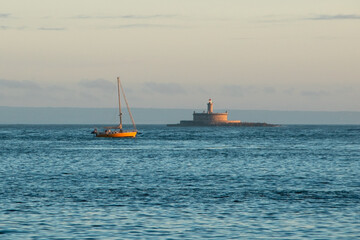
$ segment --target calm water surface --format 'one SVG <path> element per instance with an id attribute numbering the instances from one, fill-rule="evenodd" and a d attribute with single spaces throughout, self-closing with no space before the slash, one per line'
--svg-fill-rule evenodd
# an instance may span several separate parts
<path id="1" fill-rule="evenodd" d="M 136 139 L 110 139 L 94 138 L 90 133 L 93 126 L 45 125 L 0 125 L 0 239 L 191 239 L 195 238 L 230 239 L 360 239 L 360 126 L 284 126 L 273 128 L 168 128 L 164 126 L 139 126 L 141 133 Z"/>

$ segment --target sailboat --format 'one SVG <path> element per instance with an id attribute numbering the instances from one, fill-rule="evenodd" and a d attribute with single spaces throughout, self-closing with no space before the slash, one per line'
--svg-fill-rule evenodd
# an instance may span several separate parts
<path id="1" fill-rule="evenodd" d="M 105 130 L 101 132 L 98 132 L 96 128 L 92 133 L 97 137 L 101 137 L 120 138 L 135 138 L 137 134 L 137 131 L 136 126 L 129 107 L 125 94 L 124 90 L 121 84 L 120 79 L 121 78 L 117 77 L 118 98 L 119 114 L 119 124 L 120 125 L 116 126 L 105 127 Z M 133 125 L 133 130 L 123 130 L 121 104 L 120 89 L 126 104 L 129 115 Z"/>

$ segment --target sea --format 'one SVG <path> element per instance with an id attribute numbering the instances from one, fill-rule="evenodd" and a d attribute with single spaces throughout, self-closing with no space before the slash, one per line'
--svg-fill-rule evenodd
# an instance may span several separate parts
<path id="1" fill-rule="evenodd" d="M 138 125 L 139 135 L 133 139 L 96 138 L 91 133 L 93 125 L 0 125 L 0 239 L 360 239 L 360 125 L 283 125 L 276 127 L 167 127 L 163 125 Z"/>

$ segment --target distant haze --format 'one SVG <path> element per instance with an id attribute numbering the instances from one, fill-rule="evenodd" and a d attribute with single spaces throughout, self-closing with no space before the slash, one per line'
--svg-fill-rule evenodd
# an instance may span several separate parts
<path id="1" fill-rule="evenodd" d="M 306 111 L 360 111 L 360 46 L 360 0 L 296 0 L 292 1 L 276 0 L 199 0 L 191 1 L 175 0 L 171 1 L 149 0 L 130 1 L 106 0 L 84 1 L 17 0 L 13 1 L 2 1 L 0 11 L 0 106 L 110 108 L 116 108 L 116 77 L 121 76 L 131 107 L 139 108 L 202 109 L 208 98 L 213 98 L 216 109 Z"/>
<path id="2" fill-rule="evenodd" d="M 35 108 L 13 107 L 0 107 L 0 124 L 79 124 L 108 125 L 115 125 L 119 123 L 118 110 L 115 108 Z M 240 120 L 246 122 L 263 122 L 279 124 L 360 124 L 360 112 L 326 112 L 304 111 L 275 111 L 253 110 L 228 110 L 229 114 L 229 120 Z M 148 109 L 134 108 L 132 112 L 136 123 L 139 124 L 158 124 L 179 123 L 180 120 L 192 120 L 192 114 L 194 110 L 188 109 Z M 130 124 L 129 114 L 124 111 L 124 124 Z M 204 109 L 196 109 L 197 112 L 202 112 Z M 220 109 L 218 112 L 226 111 Z"/>

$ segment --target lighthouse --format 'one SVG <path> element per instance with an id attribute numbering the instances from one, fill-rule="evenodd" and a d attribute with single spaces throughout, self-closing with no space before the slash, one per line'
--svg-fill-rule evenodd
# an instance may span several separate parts
<path id="1" fill-rule="evenodd" d="M 213 104 L 212 99 L 209 99 L 209 100 L 207 104 L 208 107 L 207 112 L 208 114 L 212 114 L 213 112 Z"/>
<path id="2" fill-rule="evenodd" d="M 213 110 L 213 104 L 212 99 L 209 99 L 208 103 L 207 104 L 207 112 L 199 113 L 194 112 L 193 115 L 193 121 L 191 121 L 191 124 L 202 125 L 214 125 L 228 123 L 229 121 L 227 120 L 228 114 L 227 112 L 223 113 L 214 113 Z M 181 123 L 185 123 L 188 124 L 186 121 L 181 121 Z"/>

